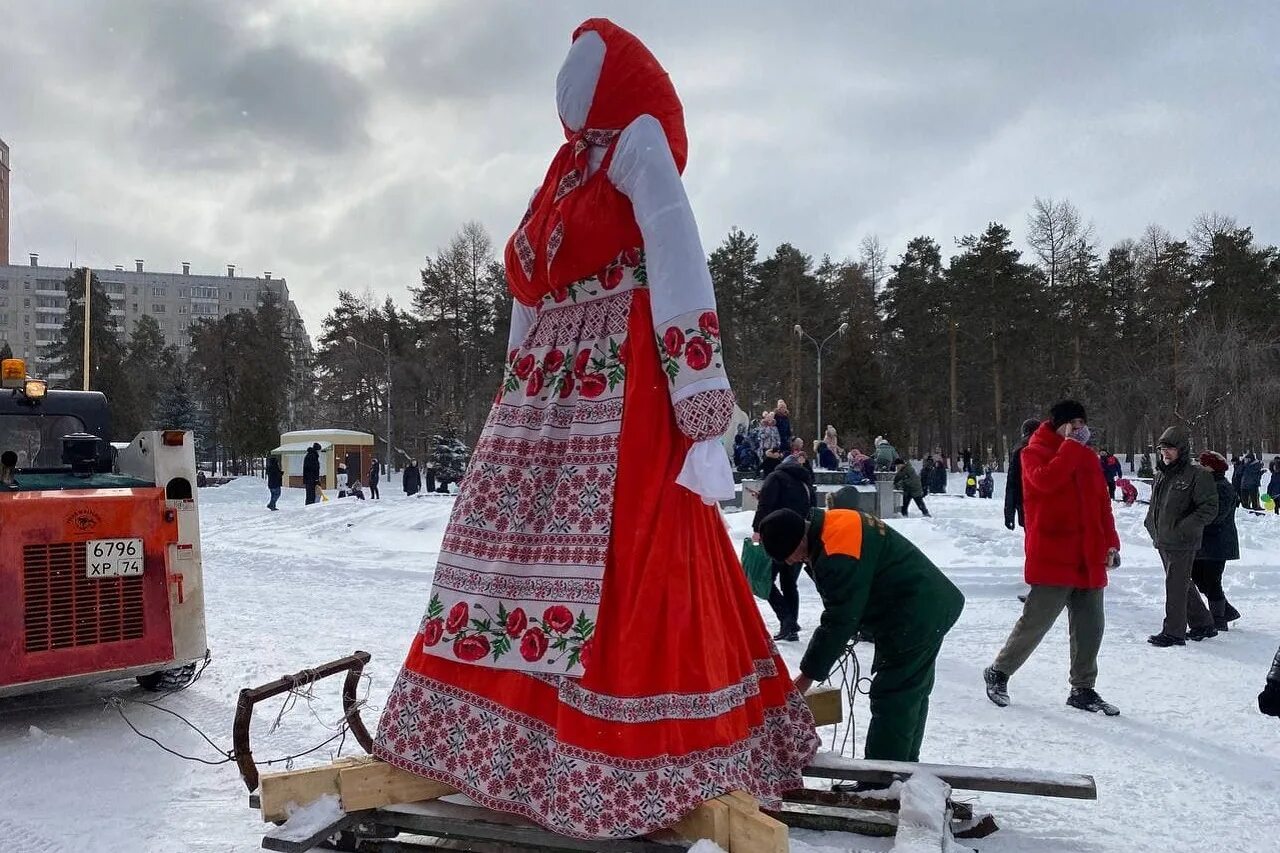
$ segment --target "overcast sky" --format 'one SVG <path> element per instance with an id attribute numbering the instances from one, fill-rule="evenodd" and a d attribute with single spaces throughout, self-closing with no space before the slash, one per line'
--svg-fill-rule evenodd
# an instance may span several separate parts
<path id="1" fill-rule="evenodd" d="M 1280 6 L 1273 2 L 1007 2 L 1003 3 L 549 2 L 267 0 L 202 2 L 0 0 L 0 136 L 12 147 L 12 258 L 39 251 L 43 263 L 128 264 L 145 257 L 149 269 L 178 271 L 181 260 L 214 274 L 233 262 L 246 273 L 285 276 L 313 336 L 340 288 L 404 298 L 422 263 L 468 218 L 481 221 L 502 245 L 562 138 L 554 103 L 554 78 L 575 26 L 586 17 L 605 15 L 639 35 L 669 70 L 685 105 L 691 143 L 686 182 L 708 252 L 733 224 L 759 235 L 764 253 L 786 240 L 815 255 L 854 256 L 862 236 L 878 233 L 894 261 L 911 235 L 930 233 L 950 252 L 956 238 L 1000 219 L 1024 242 L 1026 214 L 1035 196 L 1070 197 L 1106 244 L 1158 222 L 1180 235 L 1202 211 L 1229 212 L 1268 243 L 1280 242 Z"/>

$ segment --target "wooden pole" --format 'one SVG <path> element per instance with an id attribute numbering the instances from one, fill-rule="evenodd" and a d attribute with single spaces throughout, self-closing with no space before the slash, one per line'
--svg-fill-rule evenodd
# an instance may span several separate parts
<path id="1" fill-rule="evenodd" d="M 83 349 L 83 391 L 90 391 L 90 355 L 91 303 L 91 270 L 86 266 L 84 273 L 84 326 Z"/>
<path id="2" fill-rule="evenodd" d="M 950 427 L 947 453 L 951 461 L 951 469 L 955 470 L 957 428 L 958 422 L 958 399 L 957 388 L 958 380 L 957 369 L 957 325 L 953 318 L 950 323 L 949 335 L 950 351 L 949 378 L 950 410 Z"/>

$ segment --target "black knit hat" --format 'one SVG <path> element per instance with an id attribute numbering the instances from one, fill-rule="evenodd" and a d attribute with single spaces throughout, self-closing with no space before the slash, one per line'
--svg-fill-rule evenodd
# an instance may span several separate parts
<path id="1" fill-rule="evenodd" d="M 778 562 L 785 562 L 796 550 L 805 534 L 806 523 L 803 517 L 792 510 L 783 508 L 775 511 L 767 516 L 761 523 L 759 531 L 762 545 L 770 557 Z"/>
<path id="2" fill-rule="evenodd" d="M 1040 421 L 1034 418 L 1028 418 L 1021 424 L 1021 433 L 1022 437 L 1027 438 L 1034 434 L 1040 425 Z"/>
<path id="3" fill-rule="evenodd" d="M 1053 426 L 1057 428 L 1077 418 L 1087 420 L 1085 409 L 1081 403 L 1073 400 L 1063 400 L 1050 407 L 1050 418 Z"/>

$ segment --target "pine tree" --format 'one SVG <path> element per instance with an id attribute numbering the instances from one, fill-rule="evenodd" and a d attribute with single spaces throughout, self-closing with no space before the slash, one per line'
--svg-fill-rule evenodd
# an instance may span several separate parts
<path id="1" fill-rule="evenodd" d="M 137 431 L 129 432 L 137 422 L 135 415 L 138 405 L 134 379 L 125 368 L 127 349 L 121 339 L 119 327 L 111 312 L 110 302 L 96 275 L 91 275 L 90 346 L 90 389 L 104 393 L 113 412 L 112 440 L 131 440 Z M 61 340 L 49 347 L 47 353 L 54 370 L 68 376 L 61 384 L 64 388 L 83 389 L 84 291 L 85 270 L 81 269 L 72 272 L 64 283 L 68 307 L 61 331 Z"/>

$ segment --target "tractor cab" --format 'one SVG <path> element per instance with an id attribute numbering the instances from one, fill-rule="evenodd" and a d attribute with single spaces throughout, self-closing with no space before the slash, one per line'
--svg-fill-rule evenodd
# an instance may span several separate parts
<path id="1" fill-rule="evenodd" d="M 133 676 L 147 688 L 178 684 L 207 653 L 205 631 L 193 434 L 178 430 L 143 432 L 119 452 L 111 446 L 110 415 L 106 397 L 98 392 L 49 390 L 45 381 L 29 377 L 21 359 L 0 362 L 0 697 Z"/>

